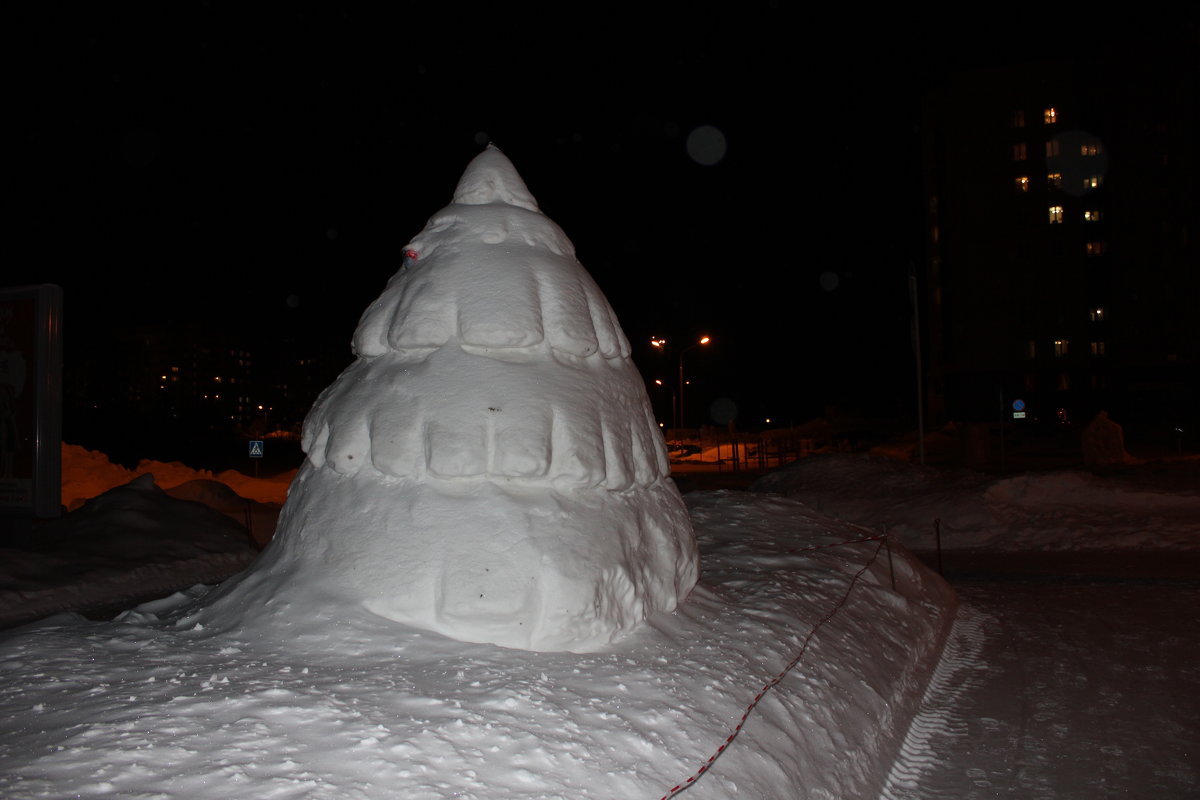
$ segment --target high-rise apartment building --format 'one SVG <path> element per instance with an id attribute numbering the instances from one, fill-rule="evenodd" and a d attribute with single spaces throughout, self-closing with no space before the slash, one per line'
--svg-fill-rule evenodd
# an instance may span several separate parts
<path id="1" fill-rule="evenodd" d="M 921 312 L 926 357 L 927 407 L 931 421 L 993 421 L 1024 411 L 1026 421 L 1085 423 L 1101 409 L 1119 423 L 1162 427 L 1200 423 L 1200 212 L 1197 201 L 1198 83 L 1200 56 L 1165 48 L 1160 52 L 1109 53 L 1103 57 L 1029 63 L 956 75 L 925 97 L 922 128 L 925 218 L 925 263 L 922 271 Z"/>

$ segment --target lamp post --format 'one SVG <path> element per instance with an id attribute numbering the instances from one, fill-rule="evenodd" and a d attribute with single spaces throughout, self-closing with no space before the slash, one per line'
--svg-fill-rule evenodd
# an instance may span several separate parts
<path id="1" fill-rule="evenodd" d="M 679 379 L 679 429 L 685 428 L 684 402 L 684 386 L 683 357 L 685 353 L 699 346 L 708 344 L 711 340 L 709 336 L 702 336 L 698 341 L 680 351 L 678 359 Z"/>

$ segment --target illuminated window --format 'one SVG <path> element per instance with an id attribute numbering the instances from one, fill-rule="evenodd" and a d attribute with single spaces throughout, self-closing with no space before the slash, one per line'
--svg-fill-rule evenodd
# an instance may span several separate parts
<path id="1" fill-rule="evenodd" d="M 1106 248 L 1104 241 L 1095 241 L 1085 243 L 1085 251 L 1087 255 L 1094 256 L 1104 255 Z"/>
<path id="2" fill-rule="evenodd" d="M 1052 224 L 1063 222 L 1063 207 L 1059 205 L 1049 206 L 1049 222 Z"/>
<path id="3" fill-rule="evenodd" d="M 1014 179 L 1017 191 L 1022 192 L 1028 192 L 1030 184 L 1029 178 L 1026 176 L 1020 176 Z"/>
<path id="4" fill-rule="evenodd" d="M 1026 354 L 1029 359 L 1033 359 L 1036 358 L 1036 340 L 1028 340 L 1026 344 Z"/>
<path id="5" fill-rule="evenodd" d="M 1068 351 L 1068 340 L 1054 340 L 1053 344 L 1054 348 L 1054 355 L 1057 357 L 1063 357 L 1067 355 Z"/>
<path id="6" fill-rule="evenodd" d="M 1091 222 L 1099 221 L 1101 218 L 1101 212 L 1098 210 L 1085 210 L 1083 214 L 1084 221 Z"/>
<path id="7" fill-rule="evenodd" d="M 1105 342 L 1101 341 L 1092 341 L 1090 344 L 1091 355 L 1098 357 L 1105 355 Z"/>
<path id="8" fill-rule="evenodd" d="M 1046 157 L 1056 157 L 1060 155 L 1060 145 L 1058 139 L 1055 139 L 1045 142 Z"/>
<path id="9" fill-rule="evenodd" d="M 1026 144 L 1023 142 L 1013 144 L 1013 156 L 1015 161 L 1022 161 L 1026 160 L 1027 156 Z"/>
<path id="10" fill-rule="evenodd" d="M 1094 142 L 1086 143 L 1081 145 L 1081 156 L 1095 156 L 1100 154 L 1101 148 L 1099 144 Z"/>
<path id="11" fill-rule="evenodd" d="M 1089 310 L 1090 319 L 1095 322 L 1099 322 L 1105 320 L 1105 309 L 1101 307 L 1097 307 Z"/>
<path id="12" fill-rule="evenodd" d="M 1057 122 L 1057 113 L 1055 107 L 1049 107 L 1044 110 L 1044 124 L 1052 124 Z"/>
<path id="13" fill-rule="evenodd" d="M 1091 189 L 1098 188 L 1102 182 L 1102 177 L 1098 175 L 1093 175 L 1084 179 L 1083 184 L 1085 189 Z"/>
<path id="14" fill-rule="evenodd" d="M 1054 172 L 1056 173 L 1049 173 L 1047 177 L 1048 181 L 1048 185 L 1052 188 L 1061 188 L 1062 184 L 1062 177 L 1061 173 Z"/>

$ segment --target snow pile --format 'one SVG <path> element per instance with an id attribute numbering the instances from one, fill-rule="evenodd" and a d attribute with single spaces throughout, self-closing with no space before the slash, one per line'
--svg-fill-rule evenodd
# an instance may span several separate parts
<path id="1" fill-rule="evenodd" d="M 203 503 L 172 498 L 157 486 L 147 473 L 89 500 L 74 512 L 38 527 L 31 548 L 0 548 L 0 560 L 6 565 L 0 577 L 0 626 L 15 624 L 66 610 L 135 602 L 158 593 L 165 594 L 192 583 L 221 582 L 249 565 L 258 551 L 246 528 Z"/>
<path id="2" fill-rule="evenodd" d="M 283 620 L 282 635 L 260 636 L 256 629 L 218 630 L 196 623 L 189 612 L 213 592 L 203 585 L 128 612 L 111 622 L 89 622 L 68 613 L 5 634 L 0 649 L 0 797 L 118 796 L 197 800 L 256 798 L 462 800 L 662 798 L 684 784 L 688 799 L 874 797 L 885 780 L 953 620 L 956 598 L 943 581 L 898 547 L 888 552 L 857 527 L 831 521 L 786 498 L 737 492 L 687 494 L 704 565 L 704 580 L 673 613 L 657 612 L 630 635 L 597 651 L 540 653 L 460 641 L 386 619 L 362 607 L 315 603 Z"/>
<path id="3" fill-rule="evenodd" d="M 357 359 L 318 399 L 305 422 L 303 445 L 307 459 L 293 482 L 272 543 L 261 559 L 196 616 L 208 626 L 237 624 L 244 615 L 308 616 L 314 603 L 365 607 L 383 617 L 467 641 L 544 651 L 597 649 L 628 634 L 652 612 L 673 610 L 697 582 L 697 550 L 686 508 L 669 474 L 666 450 L 626 339 L 604 295 L 576 259 L 571 241 L 541 213 L 513 165 L 491 145 L 468 165 L 449 204 L 404 249 L 406 263 L 362 316 L 352 341 Z"/>

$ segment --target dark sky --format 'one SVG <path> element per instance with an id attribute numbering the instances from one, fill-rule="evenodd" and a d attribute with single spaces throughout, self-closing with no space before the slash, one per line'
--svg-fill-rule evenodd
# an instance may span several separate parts
<path id="1" fill-rule="evenodd" d="M 967 18 L 803 12 L 783 2 L 653 4 L 656 10 L 558 4 L 551 13 L 510 13 L 497 4 L 442 12 L 398 3 L 381 12 L 314 3 L 245 12 L 247 4 L 179 3 L 37 7 L 15 25 L 13 174 L 8 285 L 50 282 L 64 287 L 68 336 L 94 336 L 129 322 L 194 319 L 222 328 L 289 331 L 348 345 L 357 317 L 399 267 L 400 249 L 450 197 L 461 171 L 490 139 L 509 156 L 546 214 L 565 230 L 639 349 L 652 333 L 680 342 L 702 332 L 715 336 L 712 351 L 693 355 L 713 391 L 729 393 L 758 415 L 778 406 L 819 404 L 843 392 L 908 392 L 892 382 L 908 374 L 906 273 L 920 236 L 917 106 L 922 89 L 951 68 L 1023 55 L 999 30 Z M 699 163 L 686 146 L 695 131 L 719 131 L 725 153 L 717 163 Z M 1076 40 L 1080 22 L 1056 31 Z"/>

